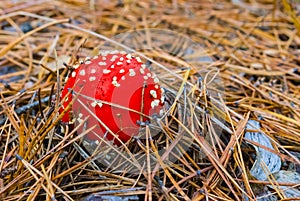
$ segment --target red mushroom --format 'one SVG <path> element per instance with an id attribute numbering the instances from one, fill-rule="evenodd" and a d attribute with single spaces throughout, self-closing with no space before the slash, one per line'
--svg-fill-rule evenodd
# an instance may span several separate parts
<path id="1" fill-rule="evenodd" d="M 65 108 L 71 101 L 73 96 L 77 96 L 72 108 L 73 117 L 68 112 L 62 119 L 63 122 L 73 122 L 77 123 L 83 120 L 85 116 L 90 116 L 85 126 L 89 127 L 97 124 L 100 126 L 86 135 L 86 140 L 96 140 L 105 137 L 109 141 L 113 140 L 114 144 L 121 145 L 120 141 L 127 142 L 132 136 L 137 135 L 141 126 L 140 122 L 144 122 L 148 121 L 150 116 L 161 113 L 164 100 L 163 90 L 158 83 L 158 78 L 146 68 L 139 57 L 134 57 L 129 54 L 116 52 L 103 53 L 91 59 L 87 58 L 76 68 L 71 72 L 62 92 L 62 98 L 65 97 L 69 90 L 73 89 L 74 93 L 71 93 L 63 104 Z M 106 127 L 100 124 L 97 118 L 93 118 L 92 111 Z M 118 136 L 118 140 L 113 136 Z M 112 136 L 111 132 L 116 134 Z M 110 131 L 105 130 L 107 127 Z"/>

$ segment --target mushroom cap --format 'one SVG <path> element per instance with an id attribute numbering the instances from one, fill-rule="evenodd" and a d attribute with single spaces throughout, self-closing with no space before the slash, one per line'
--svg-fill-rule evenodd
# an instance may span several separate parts
<path id="1" fill-rule="evenodd" d="M 70 103 L 73 97 L 77 97 L 76 98 L 72 107 L 73 122 L 76 124 L 80 123 L 85 117 L 90 116 L 79 132 L 94 125 L 98 126 L 86 135 L 86 140 L 99 140 L 99 137 L 107 139 L 117 145 L 121 145 L 120 141 L 127 142 L 133 136 L 138 134 L 141 127 L 140 122 L 144 122 L 149 121 L 149 117 L 160 114 L 164 101 L 163 89 L 159 86 L 157 77 L 146 68 L 139 57 L 134 57 L 129 54 L 112 52 L 113 53 L 104 53 L 93 58 L 86 58 L 83 63 L 78 66 L 73 72 L 71 72 L 62 92 L 62 98 L 67 94 L 70 89 L 73 89 L 74 93 L 69 94 L 68 98 L 63 104 L 64 108 Z M 72 121 L 70 111 L 62 118 L 63 123 Z M 106 127 L 100 124 L 98 119 L 106 125 Z M 118 136 L 118 141 L 111 132 Z M 106 131 L 107 127 L 110 131 Z"/>

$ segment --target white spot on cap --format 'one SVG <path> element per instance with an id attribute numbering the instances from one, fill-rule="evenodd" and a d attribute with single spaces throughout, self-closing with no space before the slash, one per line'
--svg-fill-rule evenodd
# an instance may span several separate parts
<path id="1" fill-rule="evenodd" d="M 154 87 L 157 89 L 160 87 L 156 84 Z"/>
<path id="2" fill-rule="evenodd" d="M 154 107 L 158 106 L 160 101 L 157 99 L 156 99 L 152 101 L 151 104 L 151 108 L 154 109 Z"/>
<path id="3" fill-rule="evenodd" d="M 111 59 L 112 62 L 116 60 L 115 59 L 119 58 L 118 57 L 117 55 L 113 55 Z"/>
<path id="4" fill-rule="evenodd" d="M 82 76 L 84 76 L 86 73 L 84 69 L 83 69 L 78 73 Z"/>
<path id="5" fill-rule="evenodd" d="M 124 63 L 122 62 L 117 62 L 117 65 L 122 65 Z"/>
<path id="6" fill-rule="evenodd" d="M 159 83 L 159 80 L 156 76 L 154 79 L 154 83 L 157 83 L 155 84 Z"/>
<path id="7" fill-rule="evenodd" d="M 93 57 L 93 59 L 97 59 L 98 57 L 98 55 L 97 55 Z"/>
<path id="8" fill-rule="evenodd" d="M 102 60 L 106 60 L 106 57 L 104 56 L 103 55 Z"/>
<path id="9" fill-rule="evenodd" d="M 105 69 L 103 69 L 103 74 L 107 74 L 111 72 L 111 70 Z"/>
<path id="10" fill-rule="evenodd" d="M 144 74 L 145 72 L 143 68 L 141 68 L 139 69 L 141 74 Z"/>
<path id="11" fill-rule="evenodd" d="M 73 78 L 76 76 L 76 72 L 74 70 L 71 75 Z"/>
<path id="12" fill-rule="evenodd" d="M 117 80 L 117 76 L 114 76 L 113 79 L 115 82 Z"/>
<path id="13" fill-rule="evenodd" d="M 101 108 L 103 105 L 103 103 L 99 102 L 97 102 L 97 105 Z"/>
<path id="14" fill-rule="evenodd" d="M 143 76 L 143 77 L 146 81 L 148 78 L 148 76 Z"/>
<path id="15" fill-rule="evenodd" d="M 124 73 L 126 71 L 124 69 L 120 69 L 119 72 L 120 73 Z"/>
<path id="16" fill-rule="evenodd" d="M 147 73 L 147 75 L 150 79 L 151 75 L 152 77 L 151 73 Z"/>
<path id="17" fill-rule="evenodd" d="M 125 76 L 122 76 L 121 79 L 124 80 L 125 80 Z"/>
<path id="18" fill-rule="evenodd" d="M 131 60 L 126 60 L 127 63 L 131 63 Z"/>
<path id="19" fill-rule="evenodd" d="M 83 119 L 79 118 L 77 118 L 77 120 L 79 124 L 83 122 Z"/>
<path id="20" fill-rule="evenodd" d="M 125 59 L 122 57 L 121 56 L 119 60 L 122 61 Z"/>
<path id="21" fill-rule="evenodd" d="M 85 61 L 85 64 L 89 64 L 93 63 L 89 60 Z"/>
<path id="22" fill-rule="evenodd" d="M 98 64 L 101 66 L 106 66 L 108 64 L 105 62 L 99 62 Z"/>
<path id="23" fill-rule="evenodd" d="M 115 80 L 113 80 L 112 82 L 112 86 L 113 85 L 116 87 L 120 87 L 120 84 Z"/>
<path id="24" fill-rule="evenodd" d="M 150 94 L 151 94 L 153 98 L 157 98 L 157 94 L 155 90 L 150 90 Z"/>
<path id="25" fill-rule="evenodd" d="M 129 76 L 135 76 L 136 74 L 134 70 L 135 69 L 129 69 Z"/>
<path id="26" fill-rule="evenodd" d="M 136 57 L 136 60 L 140 63 L 142 63 L 142 61 L 140 57 Z"/>
<path id="27" fill-rule="evenodd" d="M 95 101 L 91 103 L 91 106 L 94 107 L 97 105 L 97 102 Z"/>
<path id="28" fill-rule="evenodd" d="M 108 56 L 106 55 L 110 53 L 110 52 L 106 50 L 107 51 L 102 51 L 99 53 L 103 56 Z"/>
<path id="29" fill-rule="evenodd" d="M 160 100 L 163 105 L 165 98 L 165 97 L 162 93 L 161 98 Z"/>
<path id="30" fill-rule="evenodd" d="M 147 65 L 143 64 L 140 66 L 145 69 L 147 67 L 145 66 Z"/>
<path id="31" fill-rule="evenodd" d="M 100 108 L 103 106 L 103 103 L 96 101 L 92 102 L 91 105 L 92 107 L 96 107 L 97 104 Z"/>
<path id="32" fill-rule="evenodd" d="M 163 116 L 164 112 L 164 110 L 162 108 L 159 112 L 159 115 L 162 116 Z"/>
<path id="33" fill-rule="evenodd" d="M 96 73 L 96 69 L 91 69 L 91 73 L 93 74 Z"/>
<path id="34" fill-rule="evenodd" d="M 89 81 L 95 81 L 96 79 L 96 77 L 94 76 L 90 77 L 89 76 Z"/>
<path id="35" fill-rule="evenodd" d="M 90 61 L 92 59 L 90 57 L 86 57 L 85 60 L 86 61 Z"/>
<path id="36" fill-rule="evenodd" d="M 111 65 L 110 69 L 111 67 L 113 70 L 114 66 L 115 65 Z"/>
<path id="37" fill-rule="evenodd" d="M 132 58 L 131 54 L 127 54 L 126 57 L 127 59 L 131 59 Z"/>
<path id="38" fill-rule="evenodd" d="M 74 69 L 77 69 L 80 65 L 81 64 L 76 64 L 72 66 Z"/>

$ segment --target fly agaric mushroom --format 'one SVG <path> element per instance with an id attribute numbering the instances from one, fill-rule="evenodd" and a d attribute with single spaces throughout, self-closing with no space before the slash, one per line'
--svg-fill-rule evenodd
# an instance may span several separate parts
<path id="1" fill-rule="evenodd" d="M 133 136 L 138 134 L 142 122 L 148 121 L 150 116 L 161 114 L 164 101 L 163 89 L 159 86 L 157 77 L 142 63 L 141 59 L 122 52 L 113 51 L 103 53 L 93 58 L 87 58 L 79 65 L 74 66 L 74 70 L 70 74 L 62 91 L 61 97 L 63 99 L 69 93 L 68 97 L 65 98 L 61 111 L 71 102 L 73 97 L 76 97 L 72 109 L 72 116 L 69 110 L 62 118 L 62 121 L 67 123 L 70 122 L 80 123 L 85 117 L 90 116 L 85 126 L 90 127 L 96 124 L 99 126 L 85 136 L 87 140 L 96 140 L 103 137 L 117 145 L 121 144 L 119 140 L 126 142 Z M 113 136 L 118 136 L 118 140 Z M 72 89 L 73 93 L 68 92 Z M 104 123 L 100 124 L 99 120 Z M 92 111 L 95 115 L 91 115 Z M 96 114 L 97 118 L 94 117 Z"/>

